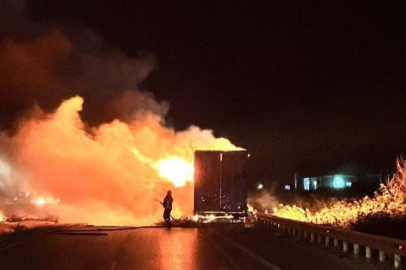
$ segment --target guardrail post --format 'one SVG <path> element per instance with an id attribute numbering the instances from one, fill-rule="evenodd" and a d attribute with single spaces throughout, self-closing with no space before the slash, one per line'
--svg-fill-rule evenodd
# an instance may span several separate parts
<path id="1" fill-rule="evenodd" d="M 382 263 L 385 261 L 385 251 L 380 250 L 379 253 L 379 262 Z"/>
<path id="2" fill-rule="evenodd" d="M 321 227 L 322 230 L 317 229 L 309 225 L 308 230 L 306 226 L 300 227 L 295 223 L 283 222 L 279 223 L 278 219 L 269 218 L 263 217 L 255 217 L 255 219 L 260 224 L 264 224 L 286 235 L 292 236 L 297 239 L 303 239 L 313 244 L 316 240 L 316 235 L 318 244 L 323 245 L 328 248 L 333 246 L 335 253 L 341 249 L 341 243 L 338 241 L 342 241 L 342 249 L 343 253 L 349 253 L 349 244 L 352 244 L 353 256 L 356 258 L 360 258 L 360 244 L 364 248 L 365 245 L 365 258 L 367 262 L 372 262 L 372 249 L 377 249 L 379 256 L 379 263 L 384 263 L 393 253 L 393 265 L 394 269 L 398 269 L 402 268 L 401 256 L 399 252 L 403 254 L 402 251 L 397 250 L 397 245 L 395 245 L 395 239 L 386 239 L 378 237 L 374 238 L 370 236 L 361 234 L 359 235 L 333 230 L 333 235 L 329 234 L 330 230 L 328 227 Z M 403 244 L 399 245 L 398 249 L 403 249 Z M 345 239 L 353 239 L 349 242 L 343 240 Z M 370 239 L 376 239 L 373 243 Z M 390 247 L 393 243 L 394 247 Z M 386 255 L 387 252 L 390 256 Z"/>
<path id="3" fill-rule="evenodd" d="M 395 269 L 399 269 L 401 265 L 401 255 L 397 254 L 395 254 L 394 257 L 394 267 Z"/>
<path id="4" fill-rule="evenodd" d="M 371 253 L 371 248 L 369 247 L 365 247 L 366 249 L 365 253 L 365 257 L 368 263 L 369 262 L 370 262 L 372 258 Z"/>
<path id="5" fill-rule="evenodd" d="M 343 252 L 346 253 L 348 252 L 348 242 L 347 241 L 343 241 Z"/>
<path id="6" fill-rule="evenodd" d="M 354 257 L 358 257 L 359 255 L 359 244 L 354 244 L 356 243 L 353 244 L 354 250 Z"/>

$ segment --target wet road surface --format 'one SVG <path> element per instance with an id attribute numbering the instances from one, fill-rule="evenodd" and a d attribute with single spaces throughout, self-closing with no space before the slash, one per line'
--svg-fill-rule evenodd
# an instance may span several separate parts
<path id="1" fill-rule="evenodd" d="M 250 227 L 242 225 L 226 225 L 211 227 L 189 228 L 145 228 L 118 230 L 98 230 L 98 228 L 70 227 L 68 231 L 54 231 L 50 234 L 49 229 L 39 229 L 0 237 L 0 269 L 42 269 L 74 270 L 89 269 L 116 270 L 139 269 L 151 270 L 156 269 L 164 270 L 201 269 L 227 270 L 256 269 L 286 270 L 293 269 L 327 269 L 331 270 L 352 269 L 375 269 L 374 265 L 360 263 L 348 258 L 342 258 L 338 255 L 318 247 L 279 235 L 275 232 L 262 230 L 264 228 Z"/>

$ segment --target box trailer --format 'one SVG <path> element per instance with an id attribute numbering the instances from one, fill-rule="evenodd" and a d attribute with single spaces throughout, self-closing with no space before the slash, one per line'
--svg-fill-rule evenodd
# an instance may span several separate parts
<path id="1" fill-rule="evenodd" d="M 195 216 L 208 216 L 212 217 L 223 216 L 231 216 L 236 218 L 245 216 L 247 212 L 247 188 L 246 167 L 249 155 L 246 151 L 215 151 L 197 150 L 194 154 L 194 212 Z"/>

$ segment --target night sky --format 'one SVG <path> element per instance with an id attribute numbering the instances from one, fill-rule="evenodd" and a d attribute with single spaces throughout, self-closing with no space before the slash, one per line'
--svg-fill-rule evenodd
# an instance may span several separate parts
<path id="1" fill-rule="evenodd" d="M 136 1 L 41 0 L 28 2 L 27 13 L 34 21 L 58 24 L 75 23 L 91 28 L 104 38 L 107 43 L 134 57 L 147 51 L 154 55 L 158 64 L 156 69 L 140 87 L 154 93 L 159 100 L 166 100 L 171 104 L 167 119 L 178 131 L 192 124 L 214 130 L 216 136 L 225 136 L 234 143 L 248 149 L 252 157 L 250 168 L 253 178 L 268 181 L 286 181 L 292 179 L 295 171 L 307 176 L 327 173 L 348 163 L 361 163 L 372 171 L 382 166 L 394 165 L 395 157 L 406 150 L 406 74 L 404 12 L 397 4 L 377 5 L 371 1 L 333 4 L 327 1 L 310 4 L 306 2 L 293 4 L 286 1 L 264 1 L 260 2 L 238 1 L 147 1 L 143 3 Z"/>

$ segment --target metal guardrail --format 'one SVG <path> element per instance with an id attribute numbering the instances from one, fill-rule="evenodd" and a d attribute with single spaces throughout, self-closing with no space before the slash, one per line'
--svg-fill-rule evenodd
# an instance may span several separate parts
<path id="1" fill-rule="evenodd" d="M 385 262 L 387 256 L 389 255 L 393 256 L 393 264 L 395 269 L 400 269 L 401 265 L 401 257 L 406 257 L 406 241 L 387 237 L 379 236 L 332 227 L 291 220 L 278 217 L 262 213 L 258 213 L 255 216 L 258 223 L 269 225 L 282 232 L 291 236 L 305 239 L 313 243 L 315 242 L 317 236 L 317 243 L 323 244 L 327 247 L 332 247 L 337 251 L 341 249 L 345 253 L 349 253 L 349 245 L 352 245 L 353 253 L 355 257 L 360 257 L 360 247 L 365 250 L 365 258 L 368 262 L 372 261 L 372 249 L 379 251 L 379 262 L 381 263 Z"/>

